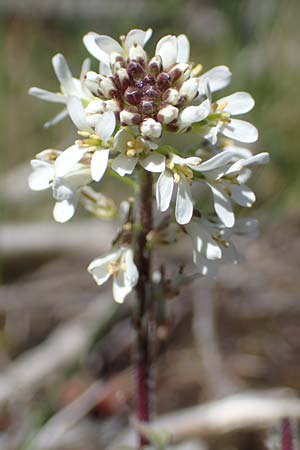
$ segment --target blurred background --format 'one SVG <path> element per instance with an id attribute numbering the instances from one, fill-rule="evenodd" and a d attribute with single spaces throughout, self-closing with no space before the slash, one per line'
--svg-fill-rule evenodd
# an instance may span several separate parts
<path id="1" fill-rule="evenodd" d="M 122 0 L 0 0 L 0 7 L 0 112 L 1 134 L 0 173 L 0 449 L 61 449 L 96 450 L 107 447 L 115 436 L 123 431 L 133 398 L 132 375 L 130 370 L 132 341 L 128 307 L 117 309 L 111 304 L 109 287 L 97 288 L 85 269 L 89 261 L 107 250 L 115 230 L 111 223 L 95 223 L 82 211 L 67 225 L 54 224 L 52 217 L 52 199 L 50 194 L 30 192 L 27 185 L 31 157 L 45 148 L 65 149 L 74 138 L 74 129 L 69 119 L 48 130 L 42 125 L 59 111 L 57 105 L 40 101 L 27 95 L 28 88 L 35 85 L 56 92 L 58 84 L 51 65 L 51 57 L 59 52 L 65 55 L 75 76 L 79 74 L 82 60 L 88 56 L 80 38 L 89 30 L 117 38 L 132 28 L 152 28 L 154 33 L 148 48 L 150 52 L 161 35 L 186 33 L 191 40 L 192 60 L 202 63 L 204 71 L 216 65 L 227 64 L 233 72 L 232 83 L 220 96 L 239 90 L 249 91 L 256 100 L 256 107 L 247 117 L 260 130 L 260 139 L 253 150 L 271 152 L 271 164 L 257 170 L 251 181 L 258 200 L 250 215 L 260 218 L 261 228 L 259 237 L 253 241 L 239 241 L 239 246 L 246 259 L 245 264 L 223 270 L 217 282 L 198 280 L 168 305 L 168 315 L 162 314 L 156 369 L 158 395 L 153 399 L 159 414 L 196 406 L 233 393 L 259 389 L 263 392 L 296 396 L 300 388 L 300 285 L 299 274 L 300 252 L 300 213 L 299 190 L 300 158 L 300 50 L 300 1 L 260 0 Z M 189 441 L 186 448 L 243 449 L 266 448 L 268 433 L 242 430 L 224 434 L 214 430 L 204 442 Z M 175 265 L 179 251 L 171 253 Z M 118 201 L 121 186 L 117 186 L 115 196 Z"/>

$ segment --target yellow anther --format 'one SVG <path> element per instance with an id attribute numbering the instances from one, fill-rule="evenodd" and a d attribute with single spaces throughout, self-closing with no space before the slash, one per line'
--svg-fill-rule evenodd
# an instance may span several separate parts
<path id="1" fill-rule="evenodd" d="M 166 167 L 171 170 L 173 170 L 175 166 L 173 162 L 174 161 L 168 160 L 166 162 Z"/>
<path id="2" fill-rule="evenodd" d="M 94 134 L 92 134 L 88 137 L 90 137 L 90 139 L 96 140 L 100 140 L 98 135 Z"/>
<path id="3" fill-rule="evenodd" d="M 191 73 L 191 77 L 196 77 L 201 73 L 203 66 L 200 64 L 198 64 L 192 68 Z"/>
<path id="4" fill-rule="evenodd" d="M 120 264 L 116 261 L 112 261 L 107 264 L 107 270 L 111 275 L 116 276 L 118 273 L 120 269 Z"/>
<path id="5" fill-rule="evenodd" d="M 136 150 L 134 149 L 129 149 L 128 151 L 127 149 L 126 156 L 131 157 L 135 157 L 136 155 Z"/>
<path id="6" fill-rule="evenodd" d="M 218 112 L 222 112 L 228 105 L 228 103 L 227 102 L 223 102 L 219 104 L 217 104 L 217 110 Z"/>
<path id="7" fill-rule="evenodd" d="M 179 183 L 180 179 L 180 175 L 179 174 L 175 172 L 173 175 L 174 181 L 176 184 Z"/>
<path id="8" fill-rule="evenodd" d="M 125 263 L 121 263 L 120 267 L 123 272 L 125 272 L 127 268 L 126 264 Z"/>
<path id="9" fill-rule="evenodd" d="M 78 135 L 79 135 L 86 138 L 90 136 L 90 133 L 86 131 L 77 131 Z"/>

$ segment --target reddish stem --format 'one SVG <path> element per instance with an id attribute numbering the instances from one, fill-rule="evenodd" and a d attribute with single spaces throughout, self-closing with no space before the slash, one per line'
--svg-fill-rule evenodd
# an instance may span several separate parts
<path id="1" fill-rule="evenodd" d="M 137 294 L 137 314 L 136 318 L 137 348 L 136 377 L 136 415 L 138 420 L 144 422 L 149 422 L 150 418 L 149 380 L 150 376 L 150 351 L 149 328 L 149 321 L 151 305 L 151 256 L 150 251 L 147 245 L 147 235 L 152 228 L 152 174 L 143 170 L 141 171 L 139 201 L 139 221 L 140 229 L 137 240 L 137 265 L 139 273 L 139 281 L 136 288 Z M 139 436 L 139 449 L 143 448 L 148 442 L 143 436 Z"/>

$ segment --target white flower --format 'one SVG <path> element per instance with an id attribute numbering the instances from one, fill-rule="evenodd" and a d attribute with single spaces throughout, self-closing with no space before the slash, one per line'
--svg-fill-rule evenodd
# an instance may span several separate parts
<path id="1" fill-rule="evenodd" d="M 44 151 L 37 155 L 35 159 L 31 161 L 33 171 L 29 178 L 29 185 L 31 189 L 37 191 L 52 188 L 53 192 L 53 196 L 56 201 L 53 212 L 54 217 L 57 222 L 64 223 L 72 218 L 76 209 L 80 194 L 80 188 L 91 182 L 90 168 L 77 163 L 70 167 L 67 173 L 61 172 L 60 158 L 64 158 L 64 153 L 70 151 L 76 152 L 78 149 L 75 145 L 63 152 L 58 152 L 51 150 Z M 54 162 L 52 158 L 56 158 Z"/>
<path id="2" fill-rule="evenodd" d="M 192 169 L 197 173 L 201 173 L 204 178 L 205 183 L 209 186 L 213 195 L 215 212 L 226 227 L 233 227 L 235 220 L 231 203 L 232 201 L 243 207 L 251 207 L 255 200 L 255 193 L 248 187 L 244 183 L 249 176 L 248 168 L 255 165 L 265 164 L 269 161 L 269 157 L 268 153 L 261 153 L 254 156 L 243 156 L 243 149 L 234 147 L 230 150 L 226 150 L 216 155 Z M 244 172 L 246 169 L 246 178 Z"/>
<path id="3" fill-rule="evenodd" d="M 138 162 L 145 169 L 151 172 L 162 172 L 165 168 L 165 156 L 155 151 L 158 146 L 150 141 L 147 141 L 140 136 L 136 137 L 125 128 L 117 133 L 114 139 L 114 149 L 120 152 L 118 156 L 114 158 L 111 168 L 120 175 L 123 176 L 127 174 L 131 174 L 134 170 Z"/>
<path id="4" fill-rule="evenodd" d="M 161 38 L 157 44 L 156 48 L 155 55 L 160 57 L 162 62 L 163 68 L 165 70 L 169 69 L 173 65 L 177 63 L 186 64 L 189 62 L 190 47 L 188 38 L 184 34 L 177 36 L 168 35 Z"/>
<path id="5" fill-rule="evenodd" d="M 137 268 L 134 262 L 133 251 L 130 247 L 122 247 L 108 253 L 104 256 L 96 259 L 89 264 L 88 269 L 98 285 L 102 285 L 113 275 L 113 296 L 116 302 L 123 303 L 125 298 L 133 289 L 137 284 L 139 275 Z"/>
<path id="6" fill-rule="evenodd" d="M 197 78 L 198 82 L 198 95 L 202 96 L 206 95 L 207 91 L 207 83 L 209 83 L 210 91 L 215 92 L 224 88 L 229 85 L 231 80 L 232 74 L 227 66 L 221 65 L 222 66 L 217 66 L 209 70 L 199 77 Z"/>
<path id="7" fill-rule="evenodd" d="M 77 152 L 68 151 L 68 153 L 64 152 L 65 157 L 61 159 L 61 170 L 66 173 L 73 164 L 78 162 L 86 154 L 92 154 L 91 159 L 91 176 L 94 181 L 100 181 L 107 169 L 109 157 L 109 152 L 111 147 L 110 140 L 115 129 L 116 123 L 115 115 L 112 111 L 108 111 L 102 114 L 94 114 L 87 116 L 81 103 L 77 98 L 73 97 L 69 99 L 67 106 L 69 114 L 72 120 L 79 130 L 79 134 L 85 138 L 81 142 L 77 140 L 78 148 Z"/>
<path id="8" fill-rule="evenodd" d="M 152 33 L 151 28 L 145 31 L 137 29 L 134 29 L 129 31 L 127 35 L 122 40 L 123 45 L 120 45 L 117 41 L 110 37 L 105 35 L 100 35 L 94 32 L 90 32 L 83 37 L 83 42 L 88 51 L 105 66 L 108 71 L 108 75 L 112 74 L 109 69 L 110 65 L 114 63 L 116 56 L 121 56 L 126 59 L 129 55 L 132 46 L 140 46 L 142 49 L 151 37 Z"/>
<path id="9" fill-rule="evenodd" d="M 231 116 L 244 114 L 250 111 L 253 107 L 255 103 L 254 100 L 250 94 L 246 92 L 237 92 L 212 103 L 212 99 L 209 84 L 207 84 L 207 94 L 208 98 L 201 105 L 205 107 L 209 107 L 209 112 L 208 117 L 210 130 L 205 136 L 214 146 L 217 141 L 217 135 L 219 133 L 231 139 L 246 143 L 254 143 L 258 138 L 258 132 L 256 128 L 248 122 L 238 119 L 233 119 Z"/>
<path id="10" fill-rule="evenodd" d="M 193 213 L 193 203 L 191 189 L 191 185 L 193 177 L 193 169 L 200 164 L 200 158 L 196 157 L 183 158 L 174 154 L 166 161 L 166 170 L 162 172 L 157 182 L 156 189 L 156 196 L 157 206 L 160 211 L 165 211 L 169 208 L 175 183 L 177 186 L 177 192 L 175 212 L 176 221 L 180 224 L 185 224 L 190 221 Z"/>
<path id="11" fill-rule="evenodd" d="M 162 133 L 162 125 L 158 122 L 151 118 L 147 118 L 142 122 L 140 126 L 140 130 L 143 136 L 156 139 L 160 137 Z"/>
<path id="12" fill-rule="evenodd" d="M 90 92 L 85 86 L 84 81 L 84 77 L 90 66 L 90 61 L 88 58 L 83 62 L 80 77 L 79 79 L 73 77 L 67 62 L 62 54 L 56 54 L 52 59 L 53 68 L 60 83 L 61 92 L 56 93 L 35 87 L 29 88 L 29 94 L 43 100 L 55 103 L 66 104 L 69 98 L 72 96 L 79 98 L 82 102 L 89 101 L 93 98 Z M 68 113 L 65 107 L 59 114 L 45 124 L 45 127 L 49 127 L 57 123 L 67 117 Z"/>
<path id="13" fill-rule="evenodd" d="M 203 218 L 194 217 L 191 221 L 185 228 L 193 243 L 193 260 L 197 267 L 200 274 L 204 276 L 215 277 L 219 269 L 222 264 L 236 264 L 241 261 L 241 257 L 230 239 L 233 234 L 248 235 L 253 234 L 257 229 L 257 221 L 254 219 L 239 219 L 234 228 L 225 228 L 222 224 L 213 222 Z"/>

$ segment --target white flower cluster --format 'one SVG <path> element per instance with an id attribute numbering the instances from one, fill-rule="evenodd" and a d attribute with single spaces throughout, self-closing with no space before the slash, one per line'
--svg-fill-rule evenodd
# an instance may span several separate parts
<path id="1" fill-rule="evenodd" d="M 250 123 L 234 117 L 250 112 L 254 105 L 254 99 L 247 92 L 237 92 L 217 100 L 211 94 L 230 84 L 231 73 L 227 66 L 217 66 L 202 74 L 202 65 L 191 63 L 189 41 L 185 35 L 162 37 L 157 44 L 154 57 L 149 57 L 144 48 L 152 33 L 150 29 L 146 31 L 135 29 L 120 38 L 120 43 L 110 37 L 92 32 L 84 36 L 83 41 L 89 53 L 100 62 L 99 71 L 90 71 L 90 60 L 84 61 L 79 80 L 74 78 L 64 57 L 60 53 L 51 60 L 60 85 L 60 92 L 54 93 L 35 87 L 30 89 L 30 94 L 43 100 L 64 104 L 64 109 L 45 126 L 53 125 L 69 115 L 77 130 L 80 138 L 65 151 L 47 150 L 40 152 L 32 162 L 33 171 L 28 182 L 33 190 L 52 188 L 55 201 L 54 218 L 63 223 L 72 217 L 79 199 L 90 212 L 97 211 L 97 195 L 89 185 L 93 182 L 99 183 L 105 175 L 115 173 L 119 178 L 135 177 L 136 172 L 142 170 L 152 172 L 156 183 L 156 204 L 159 211 L 170 211 L 165 228 L 158 227 L 163 234 L 172 224 L 191 237 L 194 246 L 193 258 L 199 272 L 204 275 L 214 274 L 217 266 L 224 261 L 237 262 L 237 257 L 229 238 L 234 233 L 245 233 L 253 229 L 253 221 L 235 221 L 233 203 L 250 208 L 255 200 L 255 194 L 246 184 L 253 166 L 268 163 L 268 153 L 254 155 L 240 143 L 254 143 L 258 138 L 257 129 Z M 112 275 L 114 279 L 113 288 L 115 301 L 122 302 L 138 281 L 138 273 L 134 260 L 134 232 L 128 233 L 128 223 L 126 223 L 126 238 L 122 237 L 114 243 L 112 251 L 105 256 L 92 262 L 88 268 L 98 284 L 102 284 Z M 200 202 L 191 195 L 198 190 L 196 186 L 207 186 L 211 192 L 215 215 L 206 217 Z M 192 150 L 179 148 L 169 144 L 168 137 L 182 134 L 198 136 L 200 144 Z M 106 200 L 107 211 L 107 217 L 116 215 L 112 203 Z"/>

